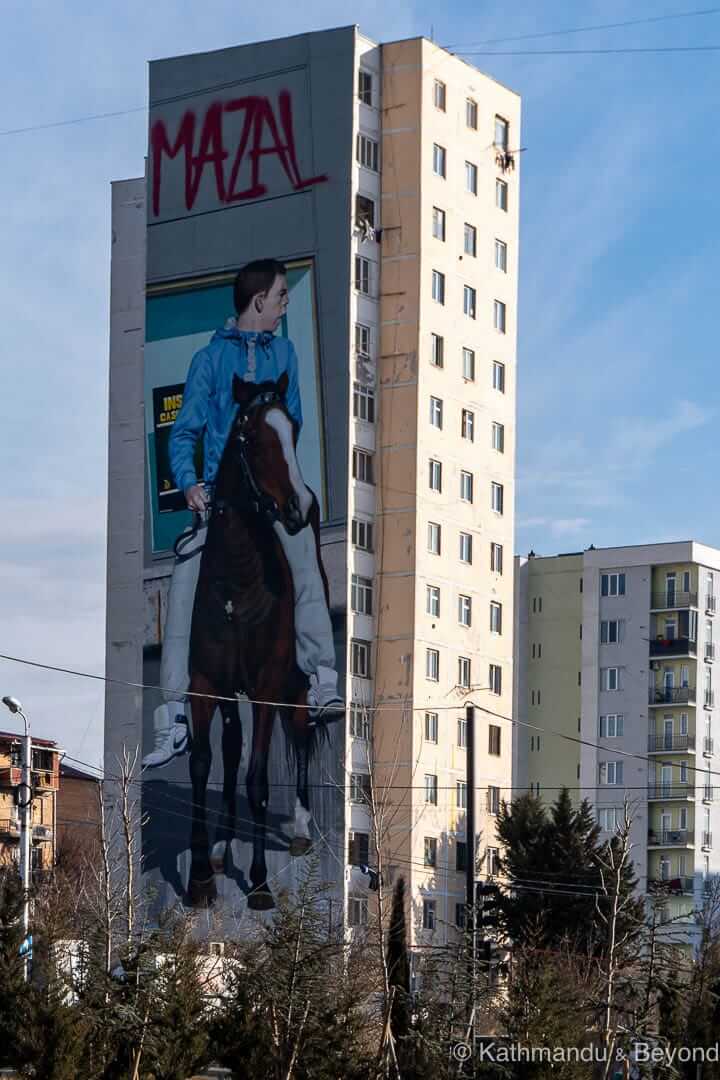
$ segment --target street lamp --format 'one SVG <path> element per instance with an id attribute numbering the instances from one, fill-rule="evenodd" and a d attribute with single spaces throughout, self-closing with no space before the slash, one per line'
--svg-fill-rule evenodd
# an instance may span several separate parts
<path id="1" fill-rule="evenodd" d="M 24 736 L 22 742 L 22 767 L 19 804 L 21 815 L 20 858 L 20 871 L 23 890 L 23 903 L 22 922 L 24 934 L 23 949 L 23 962 L 26 982 L 29 975 L 29 897 L 31 881 L 31 834 L 32 830 L 31 809 L 32 805 L 31 762 L 32 756 L 30 726 L 20 701 L 12 696 L 3 696 L 2 702 L 12 714 L 20 714 L 24 723 Z"/>

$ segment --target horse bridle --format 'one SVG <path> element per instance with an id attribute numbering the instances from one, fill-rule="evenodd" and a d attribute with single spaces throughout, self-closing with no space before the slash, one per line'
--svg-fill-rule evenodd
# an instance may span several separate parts
<path id="1" fill-rule="evenodd" d="M 248 436 L 245 429 L 252 414 L 259 408 L 276 404 L 284 405 L 284 396 L 274 388 L 258 394 L 245 406 L 241 414 L 234 422 L 233 429 L 240 429 L 235 436 L 239 449 L 239 465 L 245 489 L 249 496 L 250 508 L 257 514 L 263 516 L 272 524 L 283 521 L 283 517 L 276 500 L 261 489 L 258 485 L 247 457 Z M 221 512 L 225 505 L 229 505 L 229 501 L 217 499 L 212 508 Z"/>

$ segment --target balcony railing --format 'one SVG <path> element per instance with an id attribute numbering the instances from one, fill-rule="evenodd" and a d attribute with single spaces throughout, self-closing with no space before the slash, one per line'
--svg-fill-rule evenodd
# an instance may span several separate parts
<path id="1" fill-rule="evenodd" d="M 705 642 L 705 659 L 710 661 L 715 659 L 716 654 L 715 649 L 715 644 L 711 642 Z"/>
<path id="2" fill-rule="evenodd" d="M 649 830 L 648 835 L 648 846 L 686 846 L 694 842 L 694 830 L 682 829 L 676 830 Z"/>
<path id="3" fill-rule="evenodd" d="M 0 819 L 0 835 L 13 838 L 20 838 L 20 825 L 18 819 Z"/>
<path id="4" fill-rule="evenodd" d="M 705 736 L 703 740 L 703 753 L 708 756 L 712 756 L 714 749 L 714 741 L 712 737 Z"/>
<path id="5" fill-rule="evenodd" d="M 704 706 L 708 708 L 714 708 L 715 698 L 714 690 L 706 689 L 704 692 Z"/>
<path id="6" fill-rule="evenodd" d="M 695 791 L 686 784 L 675 785 L 674 784 L 650 784 L 648 787 L 648 798 L 657 800 L 666 799 L 692 799 Z"/>
<path id="7" fill-rule="evenodd" d="M 693 750 L 695 747 L 695 736 L 686 734 L 671 735 L 662 733 L 664 734 L 650 734 L 648 737 L 648 748 L 649 752 L 663 751 L 667 752 L 672 751 L 680 751 Z"/>
<path id="8" fill-rule="evenodd" d="M 650 641 L 649 655 L 652 657 L 663 656 L 695 656 L 697 653 L 697 642 L 686 637 L 664 638 L 660 637 Z"/>
<path id="9" fill-rule="evenodd" d="M 706 831 L 702 831 L 702 848 L 708 850 L 712 848 L 712 832 Z"/>
<path id="10" fill-rule="evenodd" d="M 687 704 L 695 701 L 696 695 L 696 687 L 684 686 L 686 687 L 665 687 L 655 688 L 651 687 L 649 690 L 649 705 L 680 704 Z"/>
<path id="11" fill-rule="evenodd" d="M 657 893 L 665 893 L 673 895 L 688 894 L 694 894 L 694 881 L 693 877 L 682 877 L 678 878 L 672 878 L 648 879 L 648 887 L 649 891 Z"/>
<path id="12" fill-rule="evenodd" d="M 698 596 L 697 592 L 684 592 L 677 590 L 663 590 L 652 594 L 651 602 L 653 610 L 672 610 L 683 609 L 691 607 L 697 607 Z"/>
<path id="13" fill-rule="evenodd" d="M 709 785 L 705 785 L 703 788 L 703 800 L 707 802 L 713 801 L 714 797 L 714 790 L 713 786 Z"/>

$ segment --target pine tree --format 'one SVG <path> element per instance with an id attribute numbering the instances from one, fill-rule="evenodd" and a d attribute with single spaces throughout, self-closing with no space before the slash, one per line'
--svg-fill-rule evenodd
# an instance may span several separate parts
<path id="1" fill-rule="evenodd" d="M 0 1066 L 20 1069 L 32 1060 L 32 1048 L 28 1038 L 27 1018 L 30 1010 L 31 990 L 25 981 L 23 960 L 21 953 L 24 937 L 22 924 L 23 892 L 21 880 L 14 867 L 2 867 L 0 871 Z"/>
<path id="2" fill-rule="evenodd" d="M 411 1031 L 410 967 L 407 939 L 405 904 L 405 878 L 399 877 L 394 890 L 391 917 L 386 952 L 389 981 L 392 994 L 392 1001 L 390 1021 L 390 1033 L 395 1042 L 397 1058 L 403 1076 L 410 1063 L 412 1056 L 410 1043 Z"/>

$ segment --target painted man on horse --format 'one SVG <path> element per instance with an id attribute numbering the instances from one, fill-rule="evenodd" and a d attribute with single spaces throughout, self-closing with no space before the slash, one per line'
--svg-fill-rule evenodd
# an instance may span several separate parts
<path id="1" fill-rule="evenodd" d="M 184 492 L 187 505 L 198 516 L 194 530 L 179 546 L 169 594 L 161 663 L 161 685 L 174 691 L 154 713 L 154 749 L 143 758 L 144 768 L 159 768 L 189 750 L 190 718 L 185 695 L 189 687 L 189 656 L 191 621 L 202 552 L 205 543 L 216 475 L 238 407 L 233 392 L 233 376 L 247 383 L 275 382 L 287 373 L 286 407 L 299 435 L 302 424 L 297 357 L 292 341 L 274 335 L 288 307 L 286 268 L 274 259 L 250 262 L 238 272 L 234 285 L 236 316 L 214 334 L 209 344 L 194 356 L 185 385 L 183 403 L 170 435 L 170 463 L 178 488 Z M 306 524 L 293 535 L 281 528 L 278 533 L 294 584 L 296 664 L 308 679 L 307 714 L 312 721 L 326 721 L 345 711 L 339 691 L 331 623 L 311 524 Z M 200 484 L 195 465 L 197 444 L 202 439 L 204 482 Z"/>

